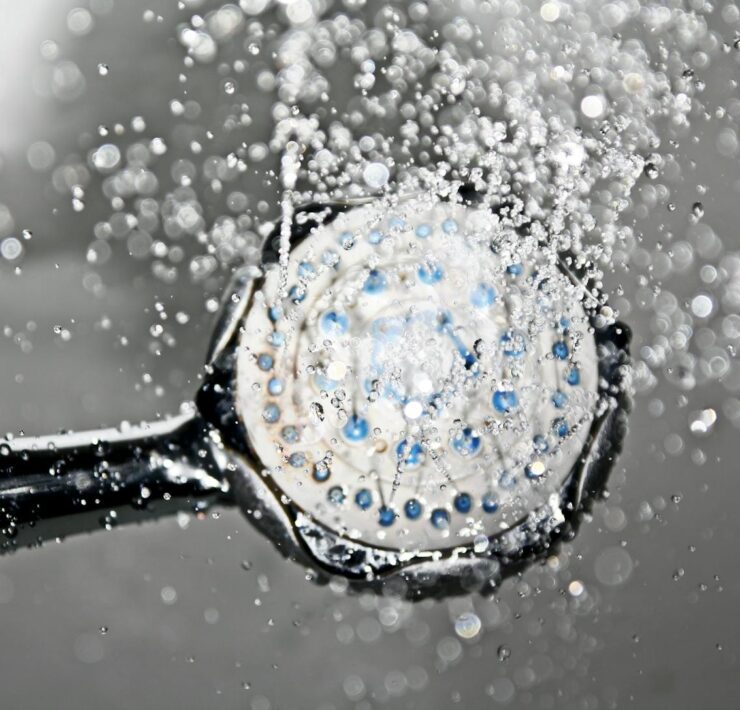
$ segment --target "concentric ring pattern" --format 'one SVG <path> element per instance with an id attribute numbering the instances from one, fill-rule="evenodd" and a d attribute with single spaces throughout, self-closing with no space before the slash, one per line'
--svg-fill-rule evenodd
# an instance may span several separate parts
<path id="1" fill-rule="evenodd" d="M 341 535 L 390 549 L 427 550 L 453 547 L 507 529 L 558 492 L 583 449 L 598 398 L 597 357 L 581 286 L 568 277 L 534 240 L 511 229 L 493 212 L 424 196 L 357 207 L 320 226 L 291 251 L 287 272 L 271 267 L 252 299 L 239 348 L 238 375 L 239 405 L 253 451 L 284 496 L 323 526 Z"/>

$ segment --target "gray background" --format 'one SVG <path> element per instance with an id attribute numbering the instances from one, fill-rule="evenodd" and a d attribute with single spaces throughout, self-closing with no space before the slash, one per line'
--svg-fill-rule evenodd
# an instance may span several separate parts
<path id="1" fill-rule="evenodd" d="M 737 708 L 740 577 L 737 548 L 740 526 L 736 431 L 721 410 L 725 389 L 707 385 L 685 394 L 662 382 L 649 396 L 636 399 L 626 450 L 610 480 L 611 495 L 561 557 L 559 573 L 540 566 L 505 584 L 495 599 L 466 598 L 414 606 L 388 599 L 346 595 L 340 585 L 318 587 L 305 579 L 305 570 L 282 560 L 235 510 L 222 511 L 200 520 L 179 518 L 80 537 L 0 559 L 0 707 L 5 708 L 253 708 L 475 708 L 509 706 L 544 708 Z M 89 428 L 172 413 L 194 391 L 213 317 L 203 305 L 208 295 L 217 294 L 223 277 L 193 285 L 186 276 L 166 287 L 151 275 L 150 264 L 117 255 L 97 270 L 106 288 L 95 295 L 83 286 L 92 226 L 109 212 L 91 185 L 85 211 L 75 215 L 68 198 L 51 190 L 49 174 L 30 169 L 25 152 L 33 141 L 48 140 L 60 156 L 88 153 L 97 126 L 145 115 L 150 136 L 168 131 L 167 101 L 175 94 L 183 53 L 172 38 L 175 25 L 187 17 L 169 1 L 95 3 L 95 31 L 81 39 L 70 39 L 65 16 L 77 4 L 66 0 L 0 1 L 0 201 L 11 208 L 16 227 L 34 231 L 21 260 L 0 267 L 0 430 L 36 434 L 67 428 Z M 679 157 L 687 169 L 673 196 L 677 212 L 655 214 L 641 224 L 649 251 L 662 223 L 684 232 L 698 183 L 707 184 L 706 218 L 730 250 L 737 247 L 738 164 L 715 153 L 713 122 L 696 124 Z M 86 76 L 84 99 L 65 104 L 38 91 L 49 65 L 39 58 L 39 44 L 53 38 Z M 155 301 L 192 315 L 189 325 L 173 329 L 178 345 L 153 355 L 149 330 Z M 619 547 L 626 549 L 635 566 L 623 584 L 605 585 L 596 572 L 600 555 Z M 714 65 L 703 100 L 721 106 L 738 64 L 731 58 Z M 689 411 L 710 406 L 721 414 L 710 438 L 699 439 L 688 432 Z M 456 637 L 454 619 L 471 609 L 483 620 L 483 630 L 472 642 Z M 648 314 L 636 308 L 626 316 L 640 338 L 649 331 Z M 678 456 L 666 454 L 666 435 L 680 434 L 686 449 Z M 680 298 L 694 293 L 692 275 L 670 285 Z M 653 417 L 647 404 L 656 397 L 665 403 L 665 415 Z M 144 23 L 141 14 L 148 8 L 162 14 L 162 23 Z M 586 591 L 576 598 L 566 590 L 572 579 L 582 581 Z M 707 454 L 704 466 L 691 462 L 695 448 Z M 209 85 L 201 87 L 207 122 Z M 97 75 L 100 61 L 111 66 L 107 77 Z M 54 332 L 57 325 L 69 330 L 68 340 Z"/>

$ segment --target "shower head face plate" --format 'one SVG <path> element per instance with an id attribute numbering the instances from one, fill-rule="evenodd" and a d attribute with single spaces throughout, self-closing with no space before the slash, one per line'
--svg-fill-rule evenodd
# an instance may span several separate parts
<path id="1" fill-rule="evenodd" d="M 251 452 L 274 490 L 306 519 L 344 540 L 399 555 L 450 550 L 502 534 L 559 497 L 587 445 L 600 396 L 597 351 L 583 287 L 530 238 L 515 234 L 489 209 L 414 196 L 392 205 L 381 201 L 352 208 L 314 230 L 288 253 L 287 268 L 269 267 L 253 292 L 240 337 L 237 358 L 237 411 L 245 425 Z"/>

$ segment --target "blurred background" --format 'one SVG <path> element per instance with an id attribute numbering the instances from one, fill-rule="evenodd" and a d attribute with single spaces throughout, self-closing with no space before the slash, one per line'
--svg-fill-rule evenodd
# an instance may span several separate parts
<path id="1" fill-rule="evenodd" d="M 199 520 L 187 516 L 55 542 L 0 558 L 0 705 L 5 708 L 250 708 L 254 710 L 490 707 L 577 708 L 733 708 L 737 704 L 740 577 L 736 552 L 740 534 L 736 388 L 736 367 L 723 379 L 686 392 L 661 381 L 636 399 L 626 448 L 610 479 L 610 495 L 558 559 L 508 581 L 491 601 L 475 597 L 412 605 L 392 598 L 349 595 L 339 579 L 327 588 L 313 585 L 302 568 L 282 560 L 236 511 L 224 509 Z M 186 184 L 193 141 L 206 145 L 207 155 L 227 155 L 231 138 L 207 133 L 223 121 L 223 76 L 211 67 L 189 67 L 187 85 L 181 79 L 185 50 L 177 38 L 177 26 L 220 5 L 202 2 L 97 0 L 0 0 L 0 432 L 36 434 L 153 419 L 175 412 L 194 393 L 227 270 L 197 257 L 203 250 L 191 233 L 169 235 L 178 248 L 152 260 L 159 247 L 129 225 L 109 218 L 116 201 L 90 166 L 91 154 L 107 140 L 123 147 L 144 138 L 153 156 L 166 144 L 167 162 L 153 160 L 138 189 L 163 197 L 171 189 L 173 210 L 193 204 L 173 187 Z M 668 231 L 686 235 L 692 208 L 700 193 L 705 220 L 726 250 L 738 248 L 739 167 L 716 112 L 737 110 L 737 50 L 717 57 L 703 91 L 706 117 L 696 119 L 678 154 L 685 170 L 670 199 L 674 210 L 661 205 L 641 222 L 642 250 L 654 255 Z M 178 216 L 208 223 L 226 210 L 237 216 L 247 199 L 235 184 L 206 196 L 202 213 Z M 639 294 L 627 294 L 620 306 L 636 333 L 636 350 L 652 326 Z M 739 28 L 734 3 L 718 3 L 706 20 L 732 46 Z M 672 289 L 679 301 L 691 300 L 703 278 L 696 263 Z M 274 187 L 267 181 L 244 190 L 265 215 L 274 210 Z M 267 140 L 267 121 L 248 126 L 249 140 Z M 119 162 L 114 153 L 95 157 L 104 172 Z M 253 96 L 252 116 L 260 117 L 260 96 Z M 257 244 L 246 238 L 240 248 L 249 255 Z M 105 219 L 114 238 L 99 231 Z"/>

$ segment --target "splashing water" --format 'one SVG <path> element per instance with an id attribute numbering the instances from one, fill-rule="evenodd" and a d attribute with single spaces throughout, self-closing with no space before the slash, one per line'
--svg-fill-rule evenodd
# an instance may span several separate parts
<path id="1" fill-rule="evenodd" d="M 325 10 L 321 4 L 307 1 L 287 6 L 263 3 L 224 6 L 182 26 L 177 36 L 188 51 L 186 71 L 220 60 L 220 68 L 243 75 L 240 93 L 229 94 L 229 111 L 219 131 L 228 136 L 268 114 L 274 125 L 269 141 L 241 142 L 229 155 L 205 157 L 199 172 L 219 186 L 256 174 L 272 153 L 280 158 L 298 121 L 313 126 L 306 138 L 304 168 L 296 178 L 302 201 L 355 197 L 393 186 L 403 191 L 458 181 L 478 183 L 494 204 L 507 203 L 512 221 L 533 220 L 555 250 L 574 249 L 583 259 L 606 263 L 629 241 L 630 231 L 619 224 L 618 215 L 630 206 L 630 191 L 646 165 L 657 171 L 658 125 L 678 133 L 685 125 L 694 83 L 684 73 L 680 57 L 699 43 L 706 28 L 698 17 L 684 11 L 634 3 L 544 3 L 538 10 L 519 3 L 465 3 L 459 15 L 439 3 L 387 6 L 376 13 L 350 4 L 346 13 Z M 152 137 L 148 143 L 138 141 L 123 165 L 117 147 L 106 143 L 92 153 L 92 166 L 109 176 L 103 189 L 144 233 L 153 213 L 160 216 L 169 233 L 205 234 L 222 264 L 243 256 L 244 246 L 256 242 L 257 215 L 240 221 L 223 214 L 203 223 L 204 197 L 190 187 L 198 168 L 192 158 L 177 160 L 179 188 L 157 201 L 151 172 L 138 161 L 166 155 L 166 139 Z M 661 30 L 655 48 L 627 36 L 638 20 Z M 248 193 L 236 190 L 231 201 L 237 206 L 250 202 Z M 172 110 L 176 117 L 186 116 L 183 102 L 173 101 Z M 126 201 L 144 197 L 132 213 L 125 212 Z M 275 98 L 271 106 L 259 97 Z"/>
<path id="2" fill-rule="evenodd" d="M 295 188 L 301 165 L 302 156 L 315 130 L 311 121 L 304 119 L 285 119 L 276 127 L 274 143 L 284 146 L 281 157 L 280 178 L 283 189 L 281 204 L 280 240 L 279 247 L 280 285 L 278 292 L 279 298 L 285 298 L 287 294 L 288 263 L 290 248 L 290 239 L 293 222 L 295 205 L 293 192 Z"/>
<path id="3" fill-rule="evenodd" d="M 462 182 L 474 185 L 514 228 L 527 224 L 538 249 L 569 255 L 574 264 L 598 281 L 604 266 L 628 262 L 635 235 L 619 216 L 633 206 L 632 189 L 645 172 L 660 170 L 660 128 L 670 137 L 685 131 L 694 83 L 679 59 L 699 43 L 707 28 L 700 17 L 684 11 L 634 3 L 544 3 L 539 9 L 520 3 L 465 2 L 457 12 L 438 2 L 371 8 L 350 3 L 343 13 L 308 0 L 290 5 L 243 2 L 240 10 L 228 4 L 180 27 L 178 37 L 187 50 L 186 71 L 218 61 L 219 70 L 240 74 L 240 92 L 231 93 L 219 133 L 238 142 L 239 131 L 268 115 L 274 126 L 267 141 L 242 142 L 224 157 L 209 155 L 198 170 L 192 158 L 176 160 L 180 186 L 160 200 L 154 199 L 147 169 L 134 164 L 102 164 L 114 146 L 105 145 L 93 152 L 93 165 L 109 173 L 103 190 L 119 204 L 118 213 L 100 232 L 119 228 L 120 216 L 136 226 L 136 243 L 154 240 L 145 225 L 161 222 L 171 235 L 196 235 L 209 249 L 191 260 L 191 272 L 198 278 L 244 257 L 259 240 L 263 202 L 237 187 L 228 197 L 241 216 L 218 215 L 205 224 L 205 197 L 191 186 L 198 171 L 221 192 L 226 184 L 270 174 L 271 156 L 279 163 L 283 225 L 288 225 L 292 203 L 356 198 L 390 189 L 403 194 L 431 188 L 444 196 Z M 660 40 L 628 39 L 638 20 L 660 30 Z M 157 137 L 128 154 L 163 155 L 165 141 Z M 160 258 L 154 272 L 169 280 L 177 272 L 176 264 L 165 267 Z M 181 116 L 183 103 L 175 101 L 172 112 Z M 166 240 L 157 251 L 166 256 Z"/>
<path id="4" fill-rule="evenodd" d="M 103 195 L 112 212 L 97 224 L 87 261 L 103 283 L 109 255 L 149 262 L 155 278 L 166 284 L 189 278 L 214 313 L 220 284 L 243 262 L 261 265 L 271 283 L 264 306 L 282 306 L 283 320 L 245 323 L 255 338 L 244 351 L 245 409 L 271 437 L 254 442 L 269 473 L 317 522 L 342 529 L 346 537 L 385 546 L 442 550 L 453 540 L 469 542 L 482 555 L 491 549 L 488 532 L 541 502 L 557 485 L 593 411 L 596 374 L 583 367 L 571 385 L 571 362 L 591 363 L 589 326 L 645 320 L 638 333 L 631 384 L 654 420 L 662 420 L 673 390 L 688 433 L 655 434 L 657 456 L 689 456 L 697 467 L 712 459 L 700 445 L 727 421 L 740 427 L 740 315 L 740 252 L 711 226 L 713 197 L 702 183 L 688 202 L 680 186 L 701 159 L 690 128 L 711 122 L 718 134 L 700 145 L 728 163 L 739 155 L 737 98 L 710 96 L 703 80 L 724 56 L 737 69 L 739 12 L 730 2 L 712 14 L 708 2 L 477 0 L 377 3 L 360 0 L 241 0 L 238 4 L 182 0 L 176 37 L 182 49 L 181 92 L 168 97 L 172 123 L 162 134 L 140 115 L 100 133 L 86 160 L 61 156 L 41 140 L 28 151 L 30 165 L 52 169 L 52 183 L 77 211 L 88 211 Z M 498 666 L 486 693 L 504 704 L 549 674 L 582 700 L 585 680 L 572 692 L 559 680 L 576 666 L 584 679 L 595 637 L 576 629 L 578 616 L 598 607 L 599 584 L 619 588 L 633 573 L 635 551 L 621 540 L 595 554 L 595 582 L 581 581 L 574 557 L 552 553 L 535 578 L 518 578 L 511 606 L 450 604 L 453 636 L 437 639 L 435 671 L 475 661 L 466 644 L 495 629 Z M 337 639 L 368 641 L 400 629 L 426 645 L 425 610 L 398 604 L 390 597 L 359 602 L 380 618 L 338 625 Z M 555 619 L 562 642 L 550 634 L 545 651 L 526 666 L 524 623 L 505 628 L 544 589 L 559 590 Z M 313 236 L 333 241 L 327 261 L 290 243 L 293 226 L 303 204 L 349 207 L 345 220 L 319 222 Z M 67 59 L 55 63 L 51 91 L 59 100 L 77 100 L 86 87 L 81 71 Z M 12 217 L 0 204 L 1 257 L 16 268 L 34 245 L 10 236 Z M 396 685 L 350 674 L 343 689 L 350 700 L 393 695 Z M 630 523 L 617 494 L 602 514 L 605 530 L 619 534 Z M 457 210 L 468 252 L 441 231 L 449 210 Z M 261 264 L 261 246 L 278 224 L 277 265 Z M 660 518 L 660 500 L 641 503 L 636 519 L 642 526 Z M 474 193 L 490 217 L 479 222 L 460 197 Z M 273 381 L 295 365 L 295 389 L 279 393 Z M 376 313 L 372 290 L 392 290 L 393 305 Z M 305 296 L 291 252 L 305 256 Z M 567 328 L 548 316 L 565 310 L 574 322 Z M 113 64 L 97 71 L 110 83 L 121 70 Z M 395 267 L 387 257 L 391 247 L 406 250 Z M 331 589 L 340 598 L 347 580 L 333 580 Z M 598 312 L 592 325 L 582 316 L 585 307 Z M 437 231 L 426 237 L 415 234 L 426 223 Z M 406 228 L 389 224 L 394 215 L 408 220 Z M 517 387 L 530 379 L 536 383 L 528 394 Z M 300 345 L 302 360 L 285 354 Z M 158 329 L 152 345 L 167 341 Z M 489 331 L 476 313 L 493 320 Z M 349 612 L 337 602 L 336 618 Z"/>
<path id="5" fill-rule="evenodd" d="M 302 303 L 310 274 L 291 287 L 289 261 L 296 204 L 356 203 L 425 194 L 430 203 L 454 202 L 461 191 L 472 190 L 494 214 L 496 258 L 509 270 L 489 283 L 484 281 L 477 299 L 487 299 L 486 286 L 497 291 L 498 307 L 505 308 L 500 327 L 511 327 L 512 352 L 520 329 L 533 341 L 548 329 L 532 305 L 535 296 L 515 280 L 535 267 L 559 284 L 550 295 L 555 302 L 572 297 L 592 307 L 598 302 L 597 326 L 614 322 L 624 298 L 608 300 L 602 287 L 615 268 L 628 269 L 637 239 L 624 214 L 640 211 L 635 186 L 656 180 L 668 158 L 660 150 L 685 134 L 696 88 L 682 58 L 700 46 L 707 29 L 701 15 L 644 2 L 464 2 L 452 7 L 443 1 L 379 6 L 345 2 L 342 9 L 316 0 L 297 3 L 243 2 L 195 15 L 178 29 L 179 43 L 187 50 L 183 83 L 190 74 L 215 71 L 222 78 L 220 125 L 204 131 L 207 139 L 217 135 L 230 150 L 205 157 L 199 167 L 203 141 L 190 144 L 191 156 L 173 158 L 172 174 L 180 185 L 157 200 L 159 188 L 145 164 L 169 154 L 168 137 L 136 142 L 125 152 L 107 141 L 91 153 L 91 166 L 105 176 L 104 191 L 116 206 L 116 214 L 99 227 L 100 234 L 130 230 L 129 242 L 153 246 L 157 225 L 174 241 L 192 235 L 206 252 L 191 257 L 190 272 L 198 281 L 244 260 L 254 260 L 279 211 L 278 285 L 272 297 L 277 312 L 287 298 L 300 318 L 310 315 L 308 305 Z M 387 345 L 380 363 L 357 363 L 347 377 L 359 378 L 359 373 L 373 371 L 371 396 L 381 396 L 400 385 L 377 374 L 395 372 L 409 345 L 423 353 L 425 336 L 416 333 L 420 316 L 406 317 L 403 342 L 396 350 Z M 450 467 L 423 428 L 407 426 L 394 432 L 405 452 L 421 452 L 444 485 L 451 486 Z M 177 277 L 177 261 L 168 264 L 168 238 L 156 242 L 157 248 L 135 250 L 143 258 L 155 253 L 154 273 L 166 280 Z M 427 377 L 439 387 L 475 402 L 475 395 L 448 362 L 440 366 L 450 376 L 444 387 L 438 371 Z M 462 344 L 458 323 L 445 324 L 435 337 L 455 343 L 464 357 L 484 357 L 486 345 Z M 418 252 L 426 261 L 415 278 L 431 282 L 441 278 L 448 255 Z M 330 383 L 358 353 L 345 352 L 340 359 L 306 363 Z M 384 507 L 395 500 L 405 478 L 406 454 L 397 457 L 388 492 L 380 492 Z M 425 404 L 405 391 L 399 401 L 409 424 L 421 420 Z M 346 418 L 364 395 L 365 383 L 354 379 L 346 400 L 334 408 Z M 474 427 L 468 431 L 464 416 L 450 429 L 453 443 L 470 446 L 480 432 Z M 173 100 L 170 107 L 178 121 L 197 116 L 197 102 Z M 512 383 L 501 379 L 499 407 L 510 406 Z M 219 193 L 228 192 L 227 203 L 234 214 L 213 214 Z M 373 224 L 339 241 L 346 252 Z M 276 335 L 285 347 L 300 336 L 296 330 Z M 410 372 L 424 368 L 421 360 L 412 358 L 400 369 Z M 373 255 L 365 265 L 364 275 L 375 271 Z M 512 456 L 518 467 L 528 465 L 521 454 Z M 560 281 L 553 276 L 559 269 L 571 278 Z M 706 312 L 700 296 L 696 312 Z M 308 418 L 316 402 L 306 403 Z M 639 24 L 657 31 L 639 32 Z"/>

